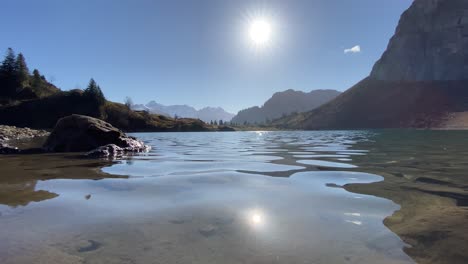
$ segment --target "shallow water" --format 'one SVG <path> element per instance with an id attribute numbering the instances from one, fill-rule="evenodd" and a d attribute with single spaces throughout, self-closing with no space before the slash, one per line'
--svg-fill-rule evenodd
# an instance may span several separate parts
<path id="1" fill-rule="evenodd" d="M 134 134 L 153 147 L 149 153 L 127 157 L 114 162 L 77 160 L 74 156 L 34 155 L 26 157 L 0 157 L 3 174 L 0 179 L 0 252 L 0 263 L 413 263 L 412 259 L 403 252 L 405 245 L 400 238 L 383 225 L 383 220 L 400 208 L 397 204 L 382 198 L 348 192 L 342 186 L 352 183 L 369 183 L 383 180 L 378 171 L 385 172 L 385 165 L 415 160 L 422 148 L 426 159 L 442 154 L 429 151 L 434 148 L 424 143 L 398 146 L 380 132 L 325 132 L 246 132 L 224 133 L 156 133 Z M 414 163 L 411 168 L 402 165 L 401 174 L 424 168 Z M 107 175 L 92 171 L 99 165 Z M 453 146 L 441 139 L 437 146 Z"/>

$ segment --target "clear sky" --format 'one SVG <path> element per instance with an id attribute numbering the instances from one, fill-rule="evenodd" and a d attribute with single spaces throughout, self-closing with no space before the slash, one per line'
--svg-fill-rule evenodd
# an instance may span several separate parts
<path id="1" fill-rule="evenodd" d="M 0 28 L 0 51 L 12 46 L 16 52 L 23 52 L 31 69 L 38 68 L 45 76 L 62 89 L 85 88 L 91 76 L 97 80 L 108 99 L 122 102 L 127 95 L 136 103 L 145 103 L 151 100 L 164 104 L 187 104 L 198 108 L 206 106 L 220 106 L 232 112 L 255 105 L 261 105 L 275 92 L 290 89 L 309 91 L 315 89 L 328 89 L 345 90 L 368 75 L 374 62 L 380 57 L 394 31 L 401 14 L 413 0 L 262 0 L 56 0 L 4 0 L 1 5 Z M 254 48 L 248 40 L 249 23 L 257 17 L 266 17 L 271 25 L 271 38 L 266 48 Z"/>

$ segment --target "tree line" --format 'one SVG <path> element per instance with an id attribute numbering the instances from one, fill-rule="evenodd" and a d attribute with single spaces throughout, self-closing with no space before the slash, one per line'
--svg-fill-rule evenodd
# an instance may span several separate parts
<path id="1" fill-rule="evenodd" d="M 4 59 L 0 65 L 0 98 L 15 100 L 39 98 L 51 94 L 53 91 L 58 92 L 60 90 L 54 86 L 36 69 L 33 70 L 31 75 L 24 56 L 21 52 L 17 56 L 12 48 L 8 48 Z M 103 105 L 106 101 L 105 97 L 101 89 L 94 79 L 91 79 L 86 89 L 84 90 L 83 95 L 88 101 L 97 105 Z"/>
<path id="2" fill-rule="evenodd" d="M 21 94 L 26 88 L 30 88 L 32 90 L 40 91 L 47 83 L 46 78 L 36 69 L 34 69 L 32 75 L 31 75 L 28 67 L 26 63 L 25 58 L 22 53 L 16 55 L 12 48 L 8 48 L 6 55 L 0 66 L 0 96 L 5 97 L 14 98 Z"/>

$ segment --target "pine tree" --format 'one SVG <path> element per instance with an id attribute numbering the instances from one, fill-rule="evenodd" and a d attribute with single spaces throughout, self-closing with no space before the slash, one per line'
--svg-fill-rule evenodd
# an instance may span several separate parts
<path id="1" fill-rule="evenodd" d="M 0 67 L 0 71 L 4 74 L 14 75 L 17 69 L 17 66 L 15 57 L 16 57 L 14 52 L 12 48 L 8 48 L 7 50 L 7 54 L 5 57 L 5 58 Z"/>
<path id="2" fill-rule="evenodd" d="M 23 88 L 26 86 L 28 86 L 29 78 L 29 70 L 26 63 L 25 59 L 22 53 L 19 53 L 17 57 L 16 58 L 16 63 L 15 61 L 16 67 L 16 75 L 19 86 L 18 88 Z"/>
<path id="3" fill-rule="evenodd" d="M 104 104 L 106 99 L 105 98 L 103 93 L 101 89 L 97 84 L 94 79 L 91 79 L 88 86 L 85 90 L 84 92 L 84 96 L 89 98 L 88 99 L 93 103 L 95 103 L 99 106 Z"/>
<path id="4" fill-rule="evenodd" d="M 40 73 L 37 69 L 34 69 L 33 72 L 32 81 L 33 85 L 35 83 L 41 82 L 42 78 L 41 74 Z"/>
<path id="5" fill-rule="evenodd" d="M 12 48 L 8 48 L 5 58 L 0 66 L 0 87 L 2 88 L 0 91 L 0 96 L 9 97 L 13 97 L 16 93 L 16 91 L 18 84 L 16 76 L 17 67 L 16 63 L 15 54 Z"/>
<path id="6" fill-rule="evenodd" d="M 42 78 L 42 77 L 37 69 L 35 69 L 34 68 L 33 73 L 31 80 L 31 86 L 33 90 L 40 93 L 42 89 L 44 82 L 44 81 Z"/>

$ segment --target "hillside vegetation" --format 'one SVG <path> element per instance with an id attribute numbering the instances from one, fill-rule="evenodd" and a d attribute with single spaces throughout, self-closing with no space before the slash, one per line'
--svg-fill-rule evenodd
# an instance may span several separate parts
<path id="1" fill-rule="evenodd" d="M 126 105 L 106 100 L 98 84 L 92 78 L 84 91 L 77 89 L 69 91 L 62 91 L 49 82 L 36 69 L 30 74 L 24 57 L 21 53 L 16 56 L 11 48 L 9 49 L 5 58 L 0 67 L 0 124 L 24 127 L 47 129 L 53 128 L 58 119 L 73 114 L 87 115 L 104 120 L 121 129 L 128 131 L 204 131 L 217 130 L 217 127 L 208 125 L 201 120 L 184 118 L 177 119 L 155 114 L 151 114 L 145 111 L 133 111 Z"/>

